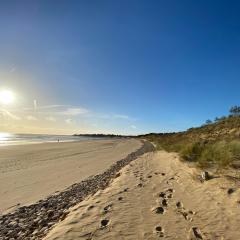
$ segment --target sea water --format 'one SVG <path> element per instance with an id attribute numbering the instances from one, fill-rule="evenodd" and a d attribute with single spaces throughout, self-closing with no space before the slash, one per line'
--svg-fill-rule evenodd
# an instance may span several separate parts
<path id="1" fill-rule="evenodd" d="M 100 138 L 87 137 L 81 136 L 61 135 L 53 135 L 33 134 L 20 134 L 4 133 L 0 132 L 0 146 L 16 145 L 23 144 L 41 143 L 52 142 L 71 142 L 87 140 L 98 139 Z"/>

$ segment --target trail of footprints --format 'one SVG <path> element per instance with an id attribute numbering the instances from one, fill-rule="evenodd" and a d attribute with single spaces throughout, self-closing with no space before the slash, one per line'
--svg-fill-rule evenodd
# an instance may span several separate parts
<path id="1" fill-rule="evenodd" d="M 160 204 L 156 207 L 152 209 L 151 210 L 156 214 L 158 214 L 163 215 L 167 210 L 170 201 L 173 201 L 174 190 L 173 188 L 169 188 L 164 191 L 159 193 L 157 197 L 158 197 L 156 201 Z M 176 211 L 184 217 L 184 219 L 191 222 L 193 220 L 193 216 L 196 214 L 194 211 L 186 209 L 181 201 L 177 201 L 175 205 L 176 205 Z M 136 178 L 139 178 L 140 182 L 136 186 L 142 188 L 148 179 L 150 179 L 154 176 L 148 174 L 147 179 L 144 179 L 143 176 L 143 168 L 142 171 L 134 171 L 133 173 Z M 201 231 L 196 227 L 192 227 L 190 231 L 190 238 L 188 239 L 194 239 L 198 240 L 203 239 L 203 237 Z M 161 238 L 164 237 L 164 230 L 162 226 L 158 225 L 154 227 L 154 234 L 155 234 Z M 109 226 L 110 222 L 110 219 L 106 217 L 106 218 L 101 219 L 99 229 L 103 229 Z M 110 203 L 103 208 L 102 213 L 104 215 L 105 215 L 111 211 L 114 203 Z M 94 234 L 94 232 L 92 232 L 87 234 L 88 236 L 87 240 L 91 240 Z M 166 181 L 167 185 L 171 181 L 176 180 L 176 176 L 172 177 Z M 119 192 L 118 194 L 123 194 L 126 192 L 128 192 L 129 188 L 125 188 L 124 190 Z M 154 175 L 166 176 L 166 174 L 164 173 L 155 172 Z M 122 201 L 124 197 L 120 196 L 116 199 L 119 201 Z M 90 210 L 95 207 L 91 205 L 86 209 Z M 95 203 L 99 203 L 99 200 L 98 202 Z"/>
<path id="2" fill-rule="evenodd" d="M 159 193 L 158 197 L 157 202 L 160 202 L 160 206 L 157 207 L 153 209 L 156 214 L 164 214 L 167 210 L 168 205 L 171 198 L 172 199 L 173 197 L 174 189 L 170 188 L 168 188 L 168 189 L 164 191 Z M 192 222 L 193 220 L 193 215 L 197 214 L 194 211 L 185 209 L 182 202 L 181 201 L 177 201 L 176 204 L 176 208 L 178 213 L 179 213 L 183 216 L 185 220 Z M 196 227 L 192 227 L 192 228 L 190 231 L 189 239 L 194 239 L 198 240 L 203 239 L 203 237 L 201 231 Z M 162 227 L 160 226 L 156 226 L 155 228 L 156 232 L 160 237 L 164 237 L 164 231 Z M 170 179 L 165 182 L 169 185 L 169 181 L 175 180 L 177 178 L 175 177 L 171 177 Z M 162 172 L 162 176 L 165 176 L 164 172 L 163 174 Z M 159 199 L 160 197 L 160 201 Z"/>

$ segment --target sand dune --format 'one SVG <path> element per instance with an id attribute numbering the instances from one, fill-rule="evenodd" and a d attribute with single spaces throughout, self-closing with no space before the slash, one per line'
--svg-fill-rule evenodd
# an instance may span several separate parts
<path id="1" fill-rule="evenodd" d="M 0 213 L 5 213 L 14 210 L 20 206 L 36 202 L 57 191 L 60 191 L 77 182 L 81 181 L 89 176 L 101 173 L 108 168 L 115 162 L 127 156 L 127 155 L 141 146 L 141 142 L 133 139 L 125 140 L 103 140 L 61 143 L 52 143 L 16 146 L 2 147 L 0 154 Z"/>
<path id="2" fill-rule="evenodd" d="M 240 219 L 240 190 L 236 190 L 228 192 L 229 187 L 236 187 L 233 182 L 229 181 L 222 177 L 212 179 L 206 182 L 201 182 L 196 178 L 197 170 L 193 168 L 189 168 L 186 164 L 179 161 L 177 155 L 159 151 L 161 152 L 148 153 L 139 158 L 121 170 L 119 177 L 113 180 L 109 187 L 104 190 L 99 191 L 71 209 L 70 213 L 66 219 L 56 225 L 45 238 L 45 240 L 95 239 L 100 240 L 106 240 L 167 239 L 187 240 L 186 239 L 236 240 L 240 239 L 239 223 Z"/>

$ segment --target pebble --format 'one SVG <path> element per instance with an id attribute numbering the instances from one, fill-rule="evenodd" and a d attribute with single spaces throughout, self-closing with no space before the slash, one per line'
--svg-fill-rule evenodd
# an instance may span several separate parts
<path id="1" fill-rule="evenodd" d="M 29 206 L 23 206 L 17 209 L 15 212 L 4 215 L 0 215 L 0 240 L 4 239 L 42 239 L 54 224 L 65 219 L 69 213 L 68 209 L 80 202 L 89 195 L 95 193 L 99 190 L 107 187 L 112 178 L 118 175 L 119 171 L 125 166 L 137 158 L 144 153 L 154 151 L 154 146 L 150 143 L 145 141 L 140 148 L 123 159 L 118 161 L 103 173 L 89 178 L 79 183 L 74 184 L 63 192 L 55 193 L 47 198 Z M 109 221 L 105 219 L 101 222 L 101 226 L 103 227 L 108 225 Z"/>

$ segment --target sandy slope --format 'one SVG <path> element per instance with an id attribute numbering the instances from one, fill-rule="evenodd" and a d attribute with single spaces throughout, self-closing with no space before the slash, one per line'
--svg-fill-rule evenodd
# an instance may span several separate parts
<path id="1" fill-rule="evenodd" d="M 61 143 L 56 143 L 38 144 L 4 147 L 0 148 L 0 212 L 12 211 L 17 207 L 37 201 L 57 191 L 63 190 L 73 184 L 93 175 L 101 173 L 108 168 L 115 162 L 125 157 L 131 152 L 136 150 L 141 146 L 141 142 L 133 139 L 127 140 L 103 140 Z"/>
<path id="2" fill-rule="evenodd" d="M 62 239 L 66 240 L 73 239 L 121 240 L 130 239 L 134 240 L 141 239 L 176 239 L 180 240 L 193 239 L 203 239 L 220 240 L 227 239 L 236 240 L 240 239 L 240 231 L 239 227 L 240 217 L 240 191 L 238 190 L 229 195 L 226 190 L 234 184 L 223 178 L 216 178 L 202 183 L 195 178 L 196 170 L 179 161 L 176 155 L 163 152 L 155 152 L 146 154 L 122 169 L 120 176 L 114 180 L 108 188 L 98 192 L 73 208 L 67 218 L 54 227 L 46 237 L 45 240 Z"/>

